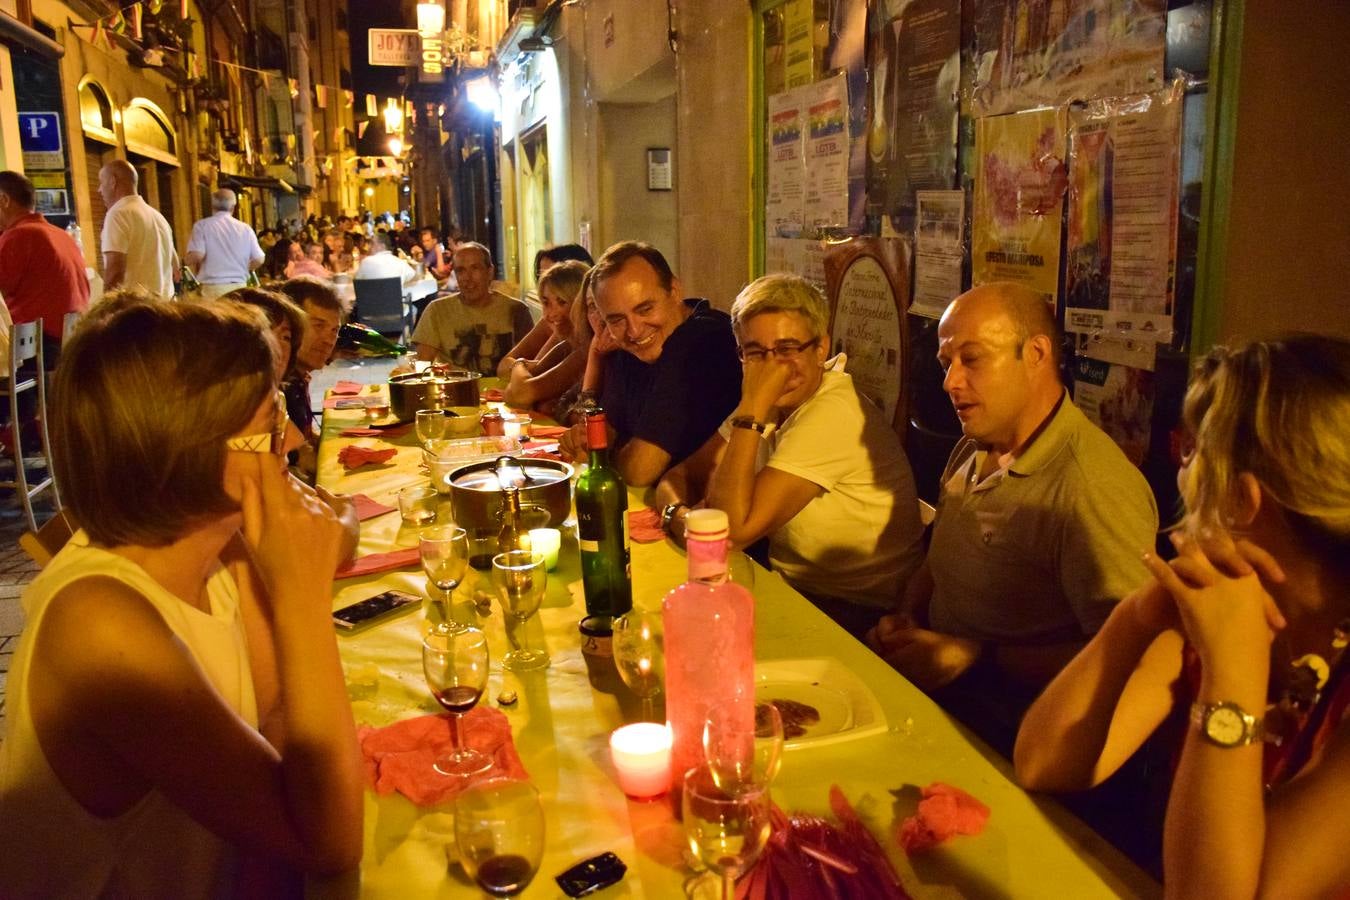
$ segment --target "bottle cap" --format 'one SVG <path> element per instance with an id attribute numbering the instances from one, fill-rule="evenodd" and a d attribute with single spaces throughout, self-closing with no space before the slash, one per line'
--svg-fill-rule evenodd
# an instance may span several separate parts
<path id="1" fill-rule="evenodd" d="M 586 428 L 588 445 L 590 450 L 602 450 L 608 448 L 608 436 L 606 422 L 606 417 L 602 409 L 597 408 L 586 413 Z"/>
<path id="2" fill-rule="evenodd" d="M 687 541 L 707 541 L 726 540 L 729 535 L 729 527 L 727 514 L 723 510 L 711 509 L 698 509 L 688 512 L 685 522 Z"/>

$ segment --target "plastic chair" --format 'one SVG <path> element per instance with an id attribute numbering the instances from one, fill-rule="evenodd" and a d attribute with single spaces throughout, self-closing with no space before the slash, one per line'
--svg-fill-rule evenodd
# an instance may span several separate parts
<path id="1" fill-rule="evenodd" d="M 52 470 L 47 424 L 46 383 L 43 377 L 45 359 L 41 340 L 42 324 L 40 320 L 15 325 L 11 334 L 7 378 L 0 387 L 0 396 L 8 396 L 9 420 L 13 443 L 14 478 L 0 482 L 0 486 L 14 489 L 24 510 L 30 531 L 38 532 L 32 500 L 50 487 L 57 510 L 61 506 L 59 493 Z M 24 453 L 19 398 L 22 393 L 35 389 L 37 394 L 36 416 L 41 446 L 41 455 L 27 458 Z M 29 464 L 46 467 L 46 477 L 37 484 L 29 485 L 27 470 Z M 35 360 L 37 366 L 29 372 L 19 372 L 27 360 Z"/>
<path id="2" fill-rule="evenodd" d="M 398 335 L 402 341 L 409 326 L 401 278 L 396 277 L 369 279 L 354 279 L 356 307 L 355 320 L 384 335 Z"/>

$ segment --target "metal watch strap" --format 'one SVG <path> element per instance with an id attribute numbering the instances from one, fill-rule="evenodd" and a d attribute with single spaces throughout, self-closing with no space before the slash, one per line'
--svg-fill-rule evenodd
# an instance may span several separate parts
<path id="1" fill-rule="evenodd" d="M 1197 701 L 1192 704 L 1190 711 L 1190 723 L 1203 737 L 1216 746 L 1227 748 L 1234 748 L 1246 746 L 1264 741 L 1265 737 L 1262 718 L 1248 713 L 1238 704 L 1232 701 L 1223 701 L 1212 703 Z M 1209 724 L 1211 717 L 1221 711 L 1226 712 L 1236 717 L 1241 722 L 1243 729 L 1241 736 L 1234 742 L 1224 742 L 1210 733 Z"/>

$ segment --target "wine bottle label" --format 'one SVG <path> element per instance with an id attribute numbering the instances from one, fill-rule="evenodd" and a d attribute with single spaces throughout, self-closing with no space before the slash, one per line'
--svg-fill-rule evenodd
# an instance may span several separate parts
<path id="1" fill-rule="evenodd" d="M 583 538 L 579 538 L 579 548 L 581 552 L 587 552 L 598 553 L 600 550 L 599 542 L 595 540 L 590 540 Z"/>

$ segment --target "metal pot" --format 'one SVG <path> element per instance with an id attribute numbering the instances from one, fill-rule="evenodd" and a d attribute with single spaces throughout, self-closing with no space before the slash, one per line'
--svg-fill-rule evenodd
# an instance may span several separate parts
<path id="1" fill-rule="evenodd" d="M 400 421 L 412 421 L 418 409 L 445 408 L 453 406 L 477 407 L 480 401 L 478 373 L 465 370 L 453 370 L 445 375 L 434 375 L 430 372 L 418 373 L 407 373 L 391 377 L 388 385 L 393 415 Z"/>
<path id="2" fill-rule="evenodd" d="M 459 467 L 451 473 L 448 480 L 455 522 L 472 534 L 490 532 L 495 535 L 501 526 L 501 512 L 504 501 L 502 489 L 495 470 L 496 460 L 488 460 Z M 528 480 L 519 492 L 522 506 L 536 506 L 548 511 L 547 527 L 557 528 L 570 515 L 572 503 L 571 478 L 574 470 L 569 464 L 543 459 L 520 459 L 520 463 Z"/>

